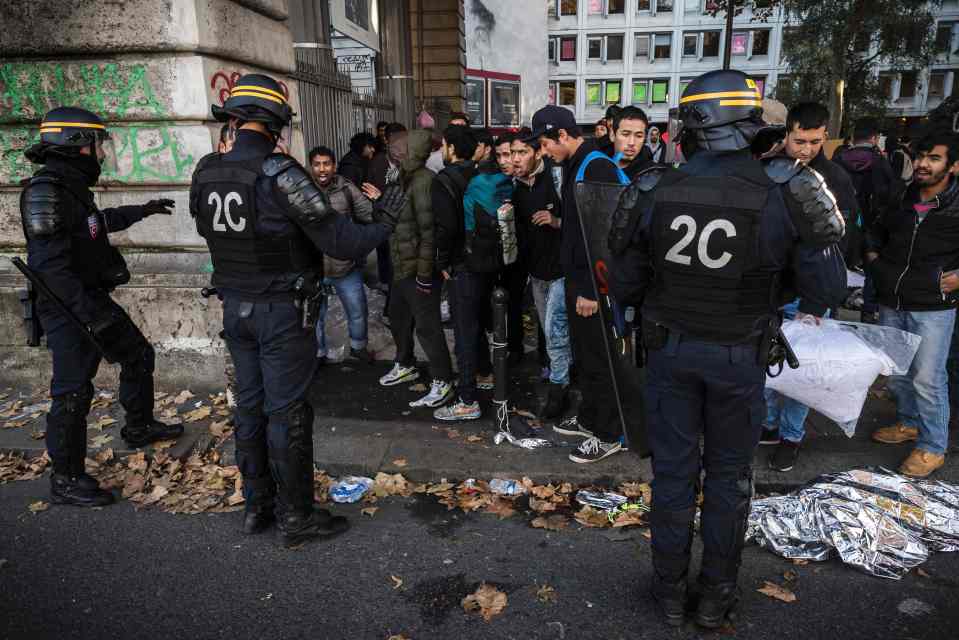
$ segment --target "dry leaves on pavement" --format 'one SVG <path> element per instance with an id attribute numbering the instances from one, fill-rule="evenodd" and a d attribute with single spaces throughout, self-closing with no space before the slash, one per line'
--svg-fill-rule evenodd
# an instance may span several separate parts
<path id="1" fill-rule="evenodd" d="M 585 505 L 581 509 L 574 514 L 574 518 L 581 524 L 587 527 L 603 528 L 611 525 L 605 511 Z"/>
<path id="2" fill-rule="evenodd" d="M 501 614 L 507 605 L 508 599 L 506 594 L 498 590 L 494 587 L 483 582 L 474 593 L 466 596 L 461 603 L 464 610 L 468 613 L 475 612 L 479 612 L 485 621 L 488 622 L 494 617 Z"/>
<path id="3" fill-rule="evenodd" d="M 194 397 L 194 395 L 191 391 L 187 390 L 183 390 L 173 399 L 173 404 L 180 405 L 185 403 L 190 399 Z"/>
<path id="4" fill-rule="evenodd" d="M 403 586 L 404 582 L 400 577 L 391 574 L 390 578 L 393 583 L 392 590 L 398 590 Z"/>
<path id="5" fill-rule="evenodd" d="M 547 517 L 540 516 L 534 519 L 530 525 L 534 528 L 541 528 L 553 531 L 559 531 L 567 528 L 569 523 L 568 517 L 560 514 L 555 514 Z"/>
<path id="6" fill-rule="evenodd" d="M 201 406 L 182 415 L 184 421 L 190 423 L 199 421 L 210 417 L 213 409 L 209 406 Z"/>
<path id="7" fill-rule="evenodd" d="M 49 509 L 50 505 L 48 502 L 42 501 L 36 501 L 28 505 L 28 509 L 30 512 L 35 514 Z"/>
<path id="8" fill-rule="evenodd" d="M 361 513 L 368 516 L 373 517 L 379 509 L 378 507 L 367 507 L 361 509 Z"/>
<path id="9" fill-rule="evenodd" d="M 796 595 L 790 590 L 770 581 L 765 581 L 763 587 L 757 589 L 757 591 L 772 598 L 788 603 L 796 602 L 797 598 Z"/>
<path id="10" fill-rule="evenodd" d="M 537 599 L 542 603 L 555 603 L 557 596 L 556 591 L 552 586 L 544 584 L 538 587 L 536 594 Z"/>
<path id="11" fill-rule="evenodd" d="M 0 484 L 15 481 L 26 481 L 33 480 L 41 476 L 51 462 L 48 455 L 45 451 L 41 456 L 28 460 L 18 453 L 0 453 Z"/>

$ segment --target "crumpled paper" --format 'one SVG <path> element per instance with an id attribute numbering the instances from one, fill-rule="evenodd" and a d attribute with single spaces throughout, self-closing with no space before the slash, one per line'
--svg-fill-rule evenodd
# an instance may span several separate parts
<path id="1" fill-rule="evenodd" d="M 882 468 L 867 468 L 821 476 L 805 487 L 785 496 L 776 496 L 753 501 L 745 538 L 785 558 L 821 561 L 838 555 L 844 562 L 874 576 L 898 579 L 926 560 L 931 552 L 947 552 L 959 550 L 959 487 L 936 481 L 911 479 Z"/>

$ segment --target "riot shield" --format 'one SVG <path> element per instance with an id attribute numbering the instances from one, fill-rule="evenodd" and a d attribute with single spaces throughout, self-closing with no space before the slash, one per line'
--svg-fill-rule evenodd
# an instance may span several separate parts
<path id="1" fill-rule="evenodd" d="M 608 286 L 608 269 L 611 259 L 607 241 L 614 211 L 625 185 L 577 181 L 576 198 L 587 257 L 591 266 L 592 283 L 599 308 L 605 340 L 605 347 L 624 435 L 629 448 L 644 457 L 650 455 L 648 443 L 643 392 L 645 380 L 645 369 L 637 368 L 632 332 L 626 320 L 626 311 L 610 296 Z"/>

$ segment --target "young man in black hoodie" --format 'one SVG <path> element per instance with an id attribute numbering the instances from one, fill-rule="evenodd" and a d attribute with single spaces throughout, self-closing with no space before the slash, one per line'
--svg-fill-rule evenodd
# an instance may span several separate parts
<path id="1" fill-rule="evenodd" d="M 533 136 L 538 139 L 545 153 L 555 162 L 563 164 L 563 182 L 561 192 L 562 227 L 560 255 L 565 284 L 566 305 L 575 361 L 578 369 L 582 398 L 577 415 L 555 426 L 554 430 L 564 435 L 584 438 L 584 442 L 569 455 L 572 462 L 585 463 L 598 461 L 621 450 L 621 425 L 613 387 L 612 377 L 603 347 L 604 335 L 585 245 L 575 193 L 576 176 L 586 157 L 598 149 L 595 143 L 584 139 L 572 113 L 563 107 L 550 105 L 536 112 L 533 118 Z M 584 178 L 588 182 L 618 183 L 618 177 L 613 163 L 596 161 L 588 164 Z"/>
<path id="2" fill-rule="evenodd" d="M 349 144 L 351 150 L 338 162 L 337 173 L 352 182 L 357 188 L 361 188 L 364 182 L 366 182 L 369 164 L 375 154 L 376 138 L 367 132 L 360 132 L 352 137 Z"/>
<path id="3" fill-rule="evenodd" d="M 614 157 L 627 176 L 631 180 L 641 171 L 653 163 L 651 151 L 645 146 L 646 131 L 648 124 L 648 119 L 644 111 L 638 107 L 628 106 L 618 111 L 612 123 L 612 137 L 614 148 Z"/>
<path id="4" fill-rule="evenodd" d="M 874 278 L 881 324 L 920 335 L 922 340 L 907 376 L 890 376 L 888 384 L 898 403 L 896 424 L 876 430 L 872 435 L 874 441 L 890 444 L 915 442 L 915 448 L 898 469 L 905 476 L 925 478 L 943 465 L 948 444 L 949 402 L 946 363 L 955 322 L 959 287 L 959 188 L 956 177 L 959 172 L 959 141 L 951 131 L 929 133 L 918 141 L 913 184 L 876 219 L 867 236 L 865 257 L 868 273 Z"/>

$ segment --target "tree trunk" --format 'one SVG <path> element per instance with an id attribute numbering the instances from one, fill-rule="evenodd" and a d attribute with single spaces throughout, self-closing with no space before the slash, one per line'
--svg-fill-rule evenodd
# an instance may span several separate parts
<path id="1" fill-rule="evenodd" d="M 835 138 L 843 138 L 842 126 L 844 103 L 845 81 L 844 77 L 840 76 L 833 79 L 830 85 L 829 102 L 828 108 L 830 115 L 830 120 L 828 130 L 830 137 Z"/>

